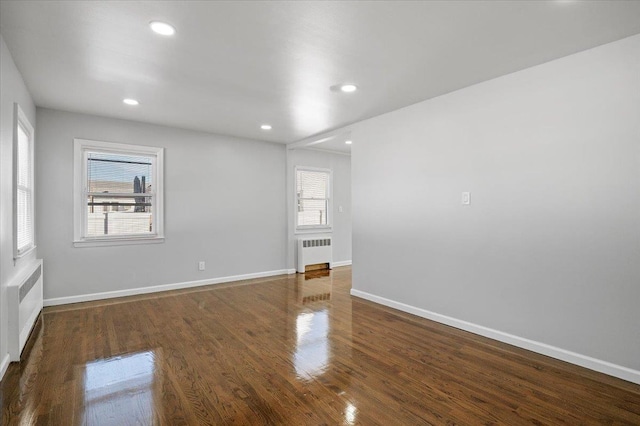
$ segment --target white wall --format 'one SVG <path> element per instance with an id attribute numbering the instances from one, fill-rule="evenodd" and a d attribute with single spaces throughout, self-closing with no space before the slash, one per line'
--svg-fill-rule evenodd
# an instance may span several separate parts
<path id="1" fill-rule="evenodd" d="M 3 363 L 8 355 L 7 341 L 8 329 L 7 303 L 6 292 L 8 283 L 25 267 L 36 258 L 35 250 L 14 263 L 13 252 L 13 161 L 14 103 L 18 103 L 33 126 L 36 122 L 36 108 L 27 88 L 1 35 L 0 36 L 0 185 L 1 189 L 0 204 L 0 378 L 6 367 Z"/>
<path id="2" fill-rule="evenodd" d="M 345 264 L 351 261 L 352 247 L 351 198 L 351 156 L 324 151 L 304 149 L 287 149 L 287 192 L 288 218 L 288 233 L 289 243 L 287 264 L 289 268 L 295 268 L 296 256 L 296 241 L 299 236 L 295 232 L 295 166 L 302 166 L 323 168 L 332 170 L 333 186 L 331 219 L 332 217 L 332 229 L 331 233 L 303 234 L 317 236 L 332 236 L 332 246 L 333 261 Z M 339 212 L 339 206 L 343 206 L 343 211 Z"/>
<path id="3" fill-rule="evenodd" d="M 640 380 L 640 170 L 640 39 L 638 35 L 486 82 L 359 123 L 352 128 L 354 252 L 353 286 L 357 295 L 382 297 L 427 312 L 440 314 L 603 361 L 601 371 L 611 362 L 631 380 Z M 471 191 L 471 206 L 460 205 L 462 191 Z"/>
<path id="4" fill-rule="evenodd" d="M 281 145 L 114 119 L 38 108 L 36 163 L 38 174 L 37 219 L 39 252 L 46 265 L 45 300 L 50 299 L 215 278 L 283 270 L 286 265 L 286 244 L 285 147 Z M 165 147 L 165 243 L 159 244 L 109 247 L 73 248 L 73 138 L 78 138 Z M 206 261 L 206 271 L 199 272 L 196 263 L 201 260 Z"/>

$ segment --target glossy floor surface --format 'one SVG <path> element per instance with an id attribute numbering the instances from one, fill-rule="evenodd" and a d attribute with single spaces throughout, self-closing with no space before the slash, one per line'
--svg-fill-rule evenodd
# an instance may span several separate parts
<path id="1" fill-rule="evenodd" d="M 0 387 L 3 424 L 102 425 L 153 424 L 174 425 L 220 424 L 366 424 L 398 425 L 431 424 L 640 424 L 640 386 L 623 381 L 383 307 L 350 296 L 351 268 L 340 268 L 331 272 L 277 277 L 241 283 L 45 309 L 20 363 L 11 365 Z"/>

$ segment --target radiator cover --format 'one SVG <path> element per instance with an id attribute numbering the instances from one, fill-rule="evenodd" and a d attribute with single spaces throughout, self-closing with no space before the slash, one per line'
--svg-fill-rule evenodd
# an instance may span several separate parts
<path id="1" fill-rule="evenodd" d="M 310 265 L 322 263 L 328 263 L 330 268 L 332 268 L 332 242 L 331 237 L 314 238 L 309 237 L 298 238 L 297 245 L 297 267 L 296 269 L 298 273 L 304 273 L 306 265 Z"/>
<path id="2" fill-rule="evenodd" d="M 41 259 L 32 263 L 13 280 L 7 287 L 8 311 L 8 346 L 10 361 L 20 361 L 20 355 L 26 343 L 30 333 L 43 307 L 43 263 Z"/>

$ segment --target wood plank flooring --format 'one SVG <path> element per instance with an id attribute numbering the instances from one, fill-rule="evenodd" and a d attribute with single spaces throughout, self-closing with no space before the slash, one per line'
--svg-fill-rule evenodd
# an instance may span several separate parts
<path id="1" fill-rule="evenodd" d="M 11 365 L 0 386 L 3 425 L 117 425 L 280 424 L 303 425 L 337 424 L 392 425 L 441 424 L 549 424 L 619 424 L 640 425 L 640 386 L 384 307 L 350 296 L 351 269 L 347 267 L 332 271 L 280 277 L 44 309 L 21 362 Z"/>

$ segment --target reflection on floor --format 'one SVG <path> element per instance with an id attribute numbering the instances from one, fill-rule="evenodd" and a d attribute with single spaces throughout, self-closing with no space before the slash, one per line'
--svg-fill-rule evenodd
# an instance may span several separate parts
<path id="1" fill-rule="evenodd" d="M 386 425 L 431 424 L 640 424 L 640 386 L 619 380 L 351 297 L 351 270 L 348 266 L 328 272 L 275 277 L 244 282 L 46 309 L 28 344 L 21 363 L 11 365 L 0 386 L 3 425 L 107 425 L 148 424 L 166 425 L 277 424 L 382 424 Z"/>
<path id="2" fill-rule="evenodd" d="M 84 367 L 84 403 L 85 415 L 82 424 L 99 424 L 103 423 L 118 424 L 126 424 L 135 420 L 135 424 L 150 424 L 153 418 L 154 402 L 154 383 L 157 377 L 155 373 L 155 356 L 154 351 L 145 351 L 141 352 L 88 362 Z"/>
<path id="3" fill-rule="evenodd" d="M 318 269 L 298 275 L 292 298 L 299 303 L 288 305 L 291 316 L 296 318 L 295 331 L 296 338 L 295 347 L 292 359 L 298 378 L 302 380 L 322 376 L 328 367 L 331 354 L 331 344 L 330 311 L 334 308 L 331 302 L 331 293 L 333 285 L 333 278 L 329 269 Z M 350 313 L 350 303 L 340 305 Z M 350 315 L 346 315 L 345 319 L 350 323 Z"/>
<path id="4" fill-rule="evenodd" d="M 299 378 L 311 378 L 319 376 L 324 373 L 329 363 L 330 350 L 329 343 L 329 326 L 328 311 L 326 309 L 314 312 L 303 312 L 298 314 L 296 327 L 297 339 L 293 360 L 296 371 Z"/>

